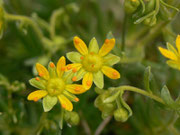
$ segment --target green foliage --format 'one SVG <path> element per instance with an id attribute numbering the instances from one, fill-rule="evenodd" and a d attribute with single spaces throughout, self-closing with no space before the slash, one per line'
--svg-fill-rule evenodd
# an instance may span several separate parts
<path id="1" fill-rule="evenodd" d="M 110 134 L 127 135 L 179 135 L 180 129 L 180 98 L 179 94 L 180 86 L 180 71 L 170 68 L 178 66 L 169 62 L 165 63 L 165 59 L 158 51 L 158 46 L 165 46 L 166 41 L 168 50 L 178 53 L 174 50 L 175 38 L 180 32 L 179 16 L 180 0 L 125 0 L 125 2 L 114 0 L 109 1 L 81 0 L 68 0 L 64 1 L 54 0 L 40 0 L 36 1 L 28 0 L 0 0 L 0 103 L 0 135 L 48 135 L 65 134 L 69 135 L 100 134 L 106 135 Z M 75 51 L 73 45 L 72 38 L 77 35 L 87 43 L 92 39 L 89 46 L 92 52 L 97 52 L 97 42 L 102 43 L 106 39 L 116 38 L 116 45 L 109 55 L 105 56 L 105 59 L 112 59 L 105 64 L 112 65 L 117 64 L 113 67 L 121 73 L 121 79 L 115 80 L 110 80 L 100 75 L 96 75 L 95 82 L 99 88 L 92 86 L 92 88 L 82 95 L 78 95 L 79 102 L 75 101 L 77 97 L 67 92 L 63 94 L 76 103 L 73 104 L 74 110 L 70 112 L 61 109 L 60 105 L 56 103 L 58 99 L 47 96 L 44 100 L 36 102 L 27 101 L 27 96 L 31 91 L 36 90 L 32 86 L 41 89 L 45 88 L 44 80 L 37 81 L 36 78 L 28 80 L 38 73 L 35 69 L 35 63 L 40 63 L 46 67 L 50 61 L 56 63 L 60 56 L 65 56 L 73 62 L 80 62 L 80 57 L 69 51 Z M 75 75 L 79 84 L 84 74 L 80 69 Z M 72 83 L 71 79 L 73 75 L 66 71 L 65 76 L 68 77 L 68 82 Z M 51 76 L 57 73 L 49 67 Z M 67 60 L 67 65 L 71 62 Z M 39 103 L 43 101 L 43 106 Z M 101 83 L 104 78 L 104 84 Z M 160 90 L 163 85 L 165 86 Z"/>

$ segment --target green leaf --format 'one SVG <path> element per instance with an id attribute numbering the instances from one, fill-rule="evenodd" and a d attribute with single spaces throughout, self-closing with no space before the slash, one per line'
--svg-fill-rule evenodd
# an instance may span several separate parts
<path id="1" fill-rule="evenodd" d="M 66 54 L 67 58 L 72 62 L 76 63 L 80 63 L 81 61 L 81 57 L 82 55 L 80 53 L 76 52 L 70 52 Z"/>
<path id="2" fill-rule="evenodd" d="M 175 106 L 174 107 L 175 103 L 171 96 L 167 87 L 168 86 L 164 86 L 161 91 L 161 97 L 165 103 L 168 107 L 172 108 L 176 107 Z"/>
<path id="3" fill-rule="evenodd" d="M 147 91 L 151 93 L 152 93 L 150 87 L 150 83 L 152 75 L 151 72 L 151 67 L 149 66 L 145 69 L 144 76 L 144 86 Z"/>
<path id="4" fill-rule="evenodd" d="M 48 95 L 44 98 L 43 99 L 43 107 L 45 112 L 47 112 L 51 110 L 57 102 L 57 97 L 53 97 Z"/>
<path id="5" fill-rule="evenodd" d="M 112 66 L 120 61 L 120 57 L 112 54 L 111 53 L 109 54 L 104 57 L 104 64 L 108 66 Z"/>
<path id="6" fill-rule="evenodd" d="M 42 80 L 39 78 L 41 80 L 37 81 L 36 78 L 33 78 L 29 80 L 29 83 L 33 86 L 39 89 L 45 90 L 46 89 L 45 82 L 46 81 Z"/>
<path id="7" fill-rule="evenodd" d="M 104 87 L 104 77 L 102 72 L 101 71 L 97 71 L 99 72 L 93 73 L 93 80 L 96 86 L 101 89 Z"/>
<path id="8" fill-rule="evenodd" d="M 91 52 L 98 53 L 99 51 L 99 46 L 97 42 L 96 38 L 92 38 L 89 44 L 89 52 Z"/>

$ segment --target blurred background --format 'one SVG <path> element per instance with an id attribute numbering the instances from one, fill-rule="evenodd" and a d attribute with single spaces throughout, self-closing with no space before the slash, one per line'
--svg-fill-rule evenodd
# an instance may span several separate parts
<path id="1" fill-rule="evenodd" d="M 43 110 L 41 101 L 34 103 L 27 100 L 27 95 L 36 89 L 29 85 L 29 80 L 36 75 L 34 66 L 37 61 L 46 66 L 51 59 L 55 64 L 61 56 L 65 56 L 67 52 L 75 50 L 72 39 L 76 35 L 83 39 L 87 45 L 91 38 L 95 37 L 101 47 L 109 32 L 116 38 L 116 47 L 111 52 L 121 57 L 121 62 L 114 66 L 121 74 L 120 80 L 111 80 L 105 77 L 105 89 L 122 85 L 130 85 L 144 89 L 144 72 L 147 66 L 151 66 L 151 71 L 153 75 L 151 86 L 154 91 L 158 95 L 163 85 L 167 85 L 173 98 L 178 98 L 180 87 L 180 71 L 170 68 L 166 63 L 166 59 L 162 56 L 158 50 L 158 46 L 165 46 L 167 41 L 175 46 L 176 35 L 180 34 L 180 13 L 175 12 L 169 8 L 169 13 L 174 15 L 169 19 L 163 11 L 158 14 L 156 23 L 152 26 L 148 26 L 143 23 L 133 24 L 137 19 L 131 14 L 126 14 L 124 9 L 123 0 L 37 0 L 4 0 L 3 9 L 9 14 L 26 16 L 36 23 L 32 28 L 31 22 L 18 20 L 14 21 L 6 19 L 5 17 L 2 36 L 0 40 L 0 135 L 34 135 L 35 130 L 37 134 L 48 135 L 64 134 L 65 135 L 90 135 L 95 133 L 98 127 L 103 121 L 100 111 L 94 105 L 94 101 L 98 95 L 94 90 L 94 86 L 87 92 L 79 96 L 80 102 L 74 104 L 74 110 L 80 115 L 80 123 L 76 126 L 71 126 L 65 123 L 62 132 L 59 128 L 60 113 L 60 105 L 58 104 L 49 112 L 46 120 L 41 122 L 41 118 Z M 115 121 L 113 117 L 109 117 L 107 124 L 101 133 L 103 135 L 178 135 L 178 130 L 180 133 L 180 119 L 177 118 L 173 111 L 165 109 L 159 104 L 150 99 L 135 93 L 127 92 L 125 97 L 134 114 L 124 123 Z M 168 3 L 175 6 L 179 6 L 179 0 L 164 0 Z M 126 46 L 123 48 L 123 43 Z"/>

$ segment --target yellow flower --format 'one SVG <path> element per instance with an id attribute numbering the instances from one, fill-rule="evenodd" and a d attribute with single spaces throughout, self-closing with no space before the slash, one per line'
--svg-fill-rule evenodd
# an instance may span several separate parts
<path id="1" fill-rule="evenodd" d="M 167 43 L 167 49 L 165 49 L 161 47 L 159 47 L 159 49 L 162 55 L 164 55 L 166 58 L 171 59 L 166 62 L 170 67 L 180 70 L 180 35 L 178 35 L 176 39 L 176 45 L 177 51 L 171 44 Z"/>
<path id="2" fill-rule="evenodd" d="M 112 54 L 108 54 L 113 48 L 115 44 L 115 40 L 114 38 L 110 39 L 106 39 L 104 43 L 100 49 L 96 39 L 94 38 L 90 41 L 89 46 L 89 48 L 87 48 L 86 44 L 78 37 L 77 36 L 73 38 L 75 48 L 80 52 L 73 52 L 67 53 L 67 58 L 74 64 L 69 64 L 67 67 L 68 70 L 70 70 L 75 73 L 73 78 L 72 79 L 73 81 L 77 81 L 83 78 L 82 83 L 86 90 L 87 90 L 91 87 L 93 82 L 94 82 L 97 87 L 102 88 L 104 87 L 104 79 L 103 74 L 112 79 L 116 79 L 120 78 L 120 73 L 116 70 L 110 67 L 118 62 L 119 62 L 120 58 L 117 56 Z"/>
<path id="3" fill-rule="evenodd" d="M 42 98 L 43 98 L 43 107 L 45 112 L 50 111 L 57 102 L 57 100 L 59 100 L 62 107 L 63 108 L 69 111 L 72 111 L 73 107 L 72 103 L 70 102 L 73 101 L 78 102 L 79 100 L 74 94 L 80 94 L 86 91 L 82 85 L 76 84 L 69 84 L 73 82 L 71 80 L 72 76 L 70 72 L 65 72 L 66 68 L 66 61 L 64 56 L 62 56 L 59 60 L 56 67 L 53 62 L 50 62 L 48 66 L 48 70 L 42 65 L 38 63 L 36 64 L 36 68 L 38 72 L 39 76 L 30 80 L 30 84 L 35 87 L 39 89 L 29 94 L 27 99 L 30 100 L 37 101 Z"/>

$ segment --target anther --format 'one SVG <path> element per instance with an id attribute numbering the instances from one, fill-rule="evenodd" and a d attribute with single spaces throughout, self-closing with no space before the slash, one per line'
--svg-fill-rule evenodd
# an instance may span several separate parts
<path id="1" fill-rule="evenodd" d="M 91 66 L 94 67 L 96 65 L 92 64 Z"/>
<path id="2" fill-rule="evenodd" d="M 51 62 L 50 65 L 51 68 L 54 68 L 55 66 L 53 62 Z"/>
<path id="3" fill-rule="evenodd" d="M 106 39 L 105 42 L 106 44 L 109 43 L 109 39 Z"/>
<path id="4" fill-rule="evenodd" d="M 73 99 L 77 102 L 79 101 L 79 98 L 77 98 Z"/>
<path id="5" fill-rule="evenodd" d="M 85 58 L 82 56 L 79 58 L 82 60 Z"/>
<path id="6" fill-rule="evenodd" d="M 62 67 L 61 70 L 61 71 L 65 71 L 66 67 Z"/>
<path id="7" fill-rule="evenodd" d="M 76 81 L 77 79 L 77 77 L 75 75 L 72 79 L 72 81 Z"/>
<path id="8" fill-rule="evenodd" d="M 95 54 L 93 53 L 95 52 L 90 52 L 91 55 Z"/>
<path id="9" fill-rule="evenodd" d="M 72 69 L 72 67 L 73 66 L 69 65 L 67 67 L 68 70 Z"/>
<path id="10" fill-rule="evenodd" d="M 114 75 L 112 76 L 117 76 L 118 74 L 118 73 L 114 71 L 112 74 Z"/>
<path id="11" fill-rule="evenodd" d="M 62 108 L 66 108 L 66 105 L 64 104 L 62 104 Z"/>
<path id="12" fill-rule="evenodd" d="M 40 81 L 40 79 L 38 77 L 34 78 L 38 81 Z"/>
<path id="13" fill-rule="evenodd" d="M 33 101 L 34 100 L 36 103 L 38 101 L 38 97 L 34 97 Z"/>
<path id="14" fill-rule="evenodd" d="M 89 86 L 91 85 L 91 81 L 89 80 L 85 83 Z"/>
<path id="15" fill-rule="evenodd" d="M 73 73 L 77 72 L 77 69 L 75 68 L 73 68 L 72 72 L 73 70 Z"/>
<path id="16" fill-rule="evenodd" d="M 80 42 L 78 38 L 74 39 L 75 44 L 79 44 Z"/>
<path id="17" fill-rule="evenodd" d="M 80 91 L 80 87 L 77 86 L 75 89 L 76 92 Z"/>
<path id="18" fill-rule="evenodd" d="M 42 77 L 43 75 L 43 73 L 39 73 L 39 76 Z"/>

